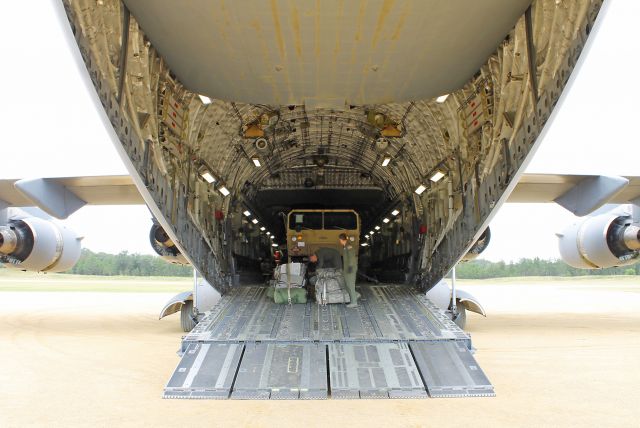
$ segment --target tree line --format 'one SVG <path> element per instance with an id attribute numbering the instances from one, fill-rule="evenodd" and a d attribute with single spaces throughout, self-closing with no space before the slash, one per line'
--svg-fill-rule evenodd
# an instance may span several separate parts
<path id="1" fill-rule="evenodd" d="M 81 257 L 78 262 L 68 273 L 83 275 L 90 275 L 113 276 L 121 275 L 128 276 L 191 276 L 193 272 L 192 266 L 183 266 L 171 264 L 163 260 L 158 256 L 135 254 L 129 254 L 126 250 L 118 254 L 99 253 L 95 253 L 87 249 L 82 249 Z"/>
<path id="2" fill-rule="evenodd" d="M 615 275 L 640 275 L 640 264 L 628 266 L 602 269 L 595 269 L 589 270 L 573 268 L 560 260 L 546 260 L 538 258 L 532 259 L 520 259 L 518 262 L 506 263 L 502 261 L 498 262 L 492 262 L 485 260 L 476 260 L 459 264 L 456 269 L 456 276 L 463 279 L 477 279 L 511 277 L 542 276 L 559 276 L 563 277 L 580 276 Z"/>
<path id="3" fill-rule="evenodd" d="M 508 277 L 547 276 L 559 276 L 563 277 L 601 275 L 640 275 L 640 264 L 623 267 L 592 270 L 576 269 L 559 260 L 546 260 L 538 258 L 530 259 L 525 258 L 515 262 L 492 262 L 480 259 L 459 264 L 456 269 L 457 278 L 466 279 L 478 279 Z M 192 266 L 183 266 L 167 263 L 158 256 L 135 254 L 131 254 L 125 251 L 118 254 L 96 253 L 84 248 L 79 261 L 68 273 L 83 275 L 90 275 L 113 276 L 119 275 L 128 276 L 174 276 L 187 277 L 193 275 Z"/>

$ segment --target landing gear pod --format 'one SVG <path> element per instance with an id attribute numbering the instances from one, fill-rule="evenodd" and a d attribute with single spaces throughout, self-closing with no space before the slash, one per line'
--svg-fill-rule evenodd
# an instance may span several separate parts
<path id="1" fill-rule="evenodd" d="M 152 247 L 157 254 L 164 260 L 170 263 L 184 265 L 190 264 L 181 253 L 163 228 L 159 224 L 154 222 L 150 230 L 149 239 Z"/>
<path id="2" fill-rule="evenodd" d="M 587 218 L 571 225 L 561 233 L 557 235 L 559 239 L 559 251 L 564 262 L 576 268 L 589 269 L 604 268 L 634 264 L 640 260 L 640 225 L 633 223 L 629 216 L 622 216 L 615 214 L 605 214 Z"/>
<path id="3" fill-rule="evenodd" d="M 30 217 L 19 220 L 10 221 L 6 226 L 0 226 L 0 262 L 14 268 L 31 271 L 50 272 L 61 272 L 72 268 L 78 261 L 81 251 L 81 238 L 72 230 L 61 224 L 34 217 Z"/>

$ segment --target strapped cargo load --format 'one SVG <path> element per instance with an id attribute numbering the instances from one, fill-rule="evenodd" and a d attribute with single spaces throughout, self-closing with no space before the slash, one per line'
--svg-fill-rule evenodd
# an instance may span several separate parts
<path id="1" fill-rule="evenodd" d="M 306 286 L 306 264 L 302 263 L 287 263 L 281 265 L 276 268 L 274 277 L 275 279 L 275 288 L 300 288 Z"/>
<path id="2" fill-rule="evenodd" d="M 268 294 L 273 298 L 275 303 L 280 304 L 303 304 L 307 302 L 307 293 L 305 288 L 306 282 L 306 265 L 302 263 L 286 263 L 276 267 L 270 289 Z"/>
<path id="3" fill-rule="evenodd" d="M 341 270 L 333 268 L 324 268 L 322 269 L 317 269 L 317 280 L 315 284 L 316 292 L 315 290 L 317 303 L 322 305 L 338 303 L 350 303 L 350 298 L 346 290 L 346 284 Z"/>

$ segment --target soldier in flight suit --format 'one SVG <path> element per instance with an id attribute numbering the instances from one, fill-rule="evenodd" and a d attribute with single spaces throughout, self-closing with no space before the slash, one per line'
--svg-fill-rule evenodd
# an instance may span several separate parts
<path id="1" fill-rule="evenodd" d="M 342 264 L 340 252 L 333 248 L 321 247 L 309 256 L 309 262 L 315 264 L 315 269 L 324 269 L 329 268 L 340 269 Z M 310 271 L 309 276 L 309 283 L 315 287 L 317 279 L 316 273 Z"/>
<path id="2" fill-rule="evenodd" d="M 352 308 L 357 306 L 357 300 L 360 295 L 355 290 L 357 267 L 357 248 L 354 248 L 352 244 L 348 240 L 346 234 L 343 233 L 339 235 L 339 241 L 343 249 L 343 275 L 345 279 L 346 286 L 351 302 L 346 306 Z"/>

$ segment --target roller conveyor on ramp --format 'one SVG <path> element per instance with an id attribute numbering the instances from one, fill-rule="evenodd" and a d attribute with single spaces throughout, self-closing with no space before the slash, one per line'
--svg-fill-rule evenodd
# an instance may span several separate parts
<path id="1" fill-rule="evenodd" d="M 495 396 L 492 386 L 471 353 L 471 339 L 421 293 L 406 286 L 390 285 L 367 286 L 358 288 L 362 295 L 357 308 L 350 309 L 341 304 L 322 306 L 310 302 L 305 305 L 278 305 L 266 296 L 266 287 L 239 287 L 226 294 L 219 302 L 183 340 L 181 360 L 165 388 L 164 398 L 253 399 L 312 399 L 409 398 L 483 396 Z"/>

